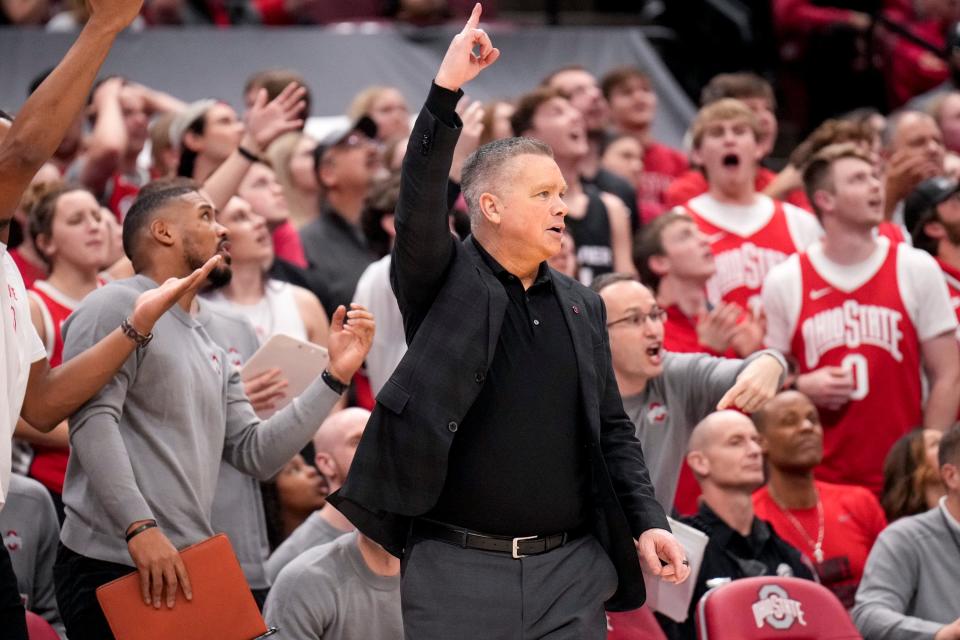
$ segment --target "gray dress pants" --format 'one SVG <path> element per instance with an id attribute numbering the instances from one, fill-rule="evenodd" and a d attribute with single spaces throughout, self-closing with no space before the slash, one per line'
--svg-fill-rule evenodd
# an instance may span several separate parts
<path id="1" fill-rule="evenodd" d="M 596 538 L 589 534 L 549 553 L 516 559 L 504 554 L 465 549 L 435 540 L 413 539 L 402 561 L 401 599 L 405 636 L 407 640 L 599 640 L 607 638 L 607 626 L 603 603 L 614 594 L 618 583 L 615 568 Z"/>

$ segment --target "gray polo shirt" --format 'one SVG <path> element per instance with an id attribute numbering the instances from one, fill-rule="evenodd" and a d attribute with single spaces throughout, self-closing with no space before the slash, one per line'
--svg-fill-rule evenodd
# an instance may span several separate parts
<path id="1" fill-rule="evenodd" d="M 636 428 L 636 435 L 641 442 L 644 455 L 657 500 L 667 514 L 672 511 L 678 481 L 690 434 L 698 422 L 715 410 L 718 402 L 735 382 L 737 377 L 749 363 L 766 354 L 774 356 L 786 370 L 786 362 L 780 354 L 769 349 L 752 354 L 745 360 L 719 358 L 703 354 L 665 353 L 662 375 L 650 380 L 642 393 L 623 398 L 624 409 Z"/>
<path id="2" fill-rule="evenodd" d="M 922 514 L 902 518 L 890 524 L 878 537 L 868 557 L 857 593 L 853 614 L 854 621 L 866 640 L 931 640 L 942 627 L 960 618 L 960 523 L 948 512 L 942 499 L 940 505 Z"/>
<path id="3" fill-rule="evenodd" d="M 45 487 L 33 479 L 13 474 L 6 502 L 0 514 L 0 538 L 8 550 L 17 579 L 18 588 L 27 609 L 42 617 L 53 626 L 61 638 L 66 638 L 64 626 L 58 611 L 54 588 L 53 567 L 56 558 L 59 529 L 59 524 L 53 502 Z"/>
<path id="4" fill-rule="evenodd" d="M 404 636 L 401 615 L 400 592 L 400 576 L 380 576 L 370 570 L 359 551 L 356 532 L 346 534 L 327 544 L 307 551 L 296 558 L 281 571 L 269 595 L 264 608 L 264 617 L 268 625 L 277 627 L 279 631 L 275 638 L 293 640 L 402 640 Z"/>
<path id="5" fill-rule="evenodd" d="M 245 394 L 238 370 L 230 364 L 229 355 L 204 328 L 208 311 L 202 304 L 197 319 L 176 305 L 156 322 L 153 342 L 131 355 L 111 381 L 69 419 L 71 450 L 63 496 L 66 516 L 60 540 L 75 553 L 104 561 L 132 565 L 123 533 L 134 520 L 156 519 L 162 531 L 178 549 L 200 541 L 214 534 L 210 517 L 221 457 L 243 472 L 264 480 L 275 474 L 314 434 L 318 416 L 326 416 L 339 397 L 319 377 L 292 403 L 266 421 L 257 418 Z M 89 295 L 64 325 L 65 361 L 88 348 L 115 329 L 130 312 L 138 295 L 157 284 L 140 274 L 130 279 L 113 282 Z"/>
<path id="6" fill-rule="evenodd" d="M 211 524 L 215 532 L 227 534 L 249 585 L 253 589 L 263 590 L 269 588 L 270 583 L 265 573 L 265 562 L 270 553 L 264 509 L 258 480 L 238 470 L 225 460 L 221 460 L 211 517 Z M 198 303 L 208 308 L 209 313 L 202 314 L 197 318 L 211 336 L 226 352 L 230 365 L 239 368 L 258 350 L 259 342 L 252 326 L 245 318 L 223 306 L 201 299 Z"/>
<path id="7" fill-rule="evenodd" d="M 303 523 L 294 530 L 291 534 L 269 557 L 265 565 L 266 577 L 272 583 L 284 567 L 303 552 L 314 547 L 323 545 L 347 533 L 336 528 L 321 516 L 320 510 L 312 512 Z"/>

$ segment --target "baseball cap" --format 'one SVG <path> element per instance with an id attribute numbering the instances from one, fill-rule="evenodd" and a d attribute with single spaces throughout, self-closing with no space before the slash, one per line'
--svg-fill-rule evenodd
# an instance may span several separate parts
<path id="1" fill-rule="evenodd" d="M 176 149 L 180 149 L 182 145 L 182 141 L 185 134 L 188 129 L 192 124 L 205 115 L 207 111 L 218 102 L 213 99 L 202 99 L 194 102 L 190 104 L 182 111 L 178 113 L 169 126 L 169 136 L 170 144 Z"/>
<path id="2" fill-rule="evenodd" d="M 922 240 L 930 240 L 923 230 L 923 226 L 932 216 L 937 206 L 948 199 L 960 190 L 960 183 L 956 180 L 943 176 L 939 176 L 922 181 L 904 200 L 904 222 L 907 229 L 914 239 L 914 244 L 920 246 Z"/>
<path id="3" fill-rule="evenodd" d="M 351 135 L 355 133 L 360 133 L 372 140 L 376 139 L 377 133 L 377 124 L 368 116 L 361 116 L 358 120 L 346 126 L 337 127 L 322 138 L 320 140 L 313 153 L 315 166 L 319 165 L 327 151 L 334 147 L 341 145 L 348 141 Z"/>

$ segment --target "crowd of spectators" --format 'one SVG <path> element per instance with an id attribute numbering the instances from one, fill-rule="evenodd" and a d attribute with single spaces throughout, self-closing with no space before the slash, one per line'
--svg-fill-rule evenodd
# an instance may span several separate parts
<path id="1" fill-rule="evenodd" d="M 644 450 L 657 502 L 710 539 L 686 624 L 657 617 L 669 638 L 692 638 L 695 601 L 719 579 L 778 574 L 814 579 L 832 590 L 868 638 L 960 638 L 960 346 L 960 91 L 950 74 L 960 57 L 940 58 L 895 28 L 888 103 L 905 107 L 889 115 L 850 102 L 847 115 L 821 121 L 778 171 L 767 165 L 778 140 L 778 95 L 768 81 L 749 72 L 721 73 L 704 86 L 685 149 L 671 148 L 651 134 L 658 98 L 645 71 L 629 65 L 596 74 L 577 65 L 559 68 L 521 95 L 484 104 L 464 98 L 458 106 L 460 136 L 449 173 L 449 232 L 464 240 L 472 228 L 460 185 L 464 163 L 481 144 L 522 135 L 548 144 L 567 186 L 563 250 L 548 262 L 557 272 L 592 287 L 604 302 L 615 381 Z M 105 339 L 153 281 L 210 273 L 193 317 L 177 307 L 157 321 L 155 344 L 177 354 L 177 376 L 166 359 L 124 357 L 91 402 L 48 424 L 28 401 L 14 431 L 13 470 L 0 525 L 26 607 L 46 619 L 63 638 L 107 637 L 86 577 L 132 571 L 161 530 L 177 548 L 215 531 L 227 533 L 266 621 L 284 638 L 401 638 L 400 563 L 324 499 L 343 484 L 377 397 L 406 351 L 406 334 L 391 282 L 391 258 L 404 155 L 426 151 L 410 136 L 411 106 L 393 86 L 369 86 L 346 109 L 346 123 L 317 140 L 303 131 L 312 93 L 296 70 L 250 70 L 241 114 L 215 97 L 189 103 L 125 77 L 103 77 L 89 87 L 86 110 L 73 112 L 15 208 L 4 258 L 28 289 L 28 321 L 37 333 L 32 358 L 56 368 Z M 773 2 L 782 55 L 796 61 L 822 45 L 855 48 L 869 30 L 886 28 L 875 7 Z M 148 2 L 136 21 L 148 24 L 287 24 L 345 19 L 328 3 Z M 287 380 L 276 368 L 240 381 L 239 369 L 265 341 L 278 334 L 327 347 L 342 379 L 317 383 L 285 410 Z M 889 19 L 941 48 L 954 46 L 950 2 L 882 3 Z M 88 8 L 37 1 L 2 3 L 7 22 L 79 28 Z M 166 229 L 153 215 L 174 200 L 194 207 L 205 231 Z M 387 7 L 360 2 L 351 11 L 422 17 L 448 10 L 444 3 L 400 2 Z M 0 118 L 0 163 L 23 143 L 10 121 L 44 118 L 26 103 L 15 119 Z M 376 333 L 362 346 L 346 346 L 344 314 L 363 325 L 368 309 L 376 320 Z M 57 68 L 31 85 L 34 105 L 65 80 Z M 210 386 L 190 360 L 191 349 L 213 359 L 218 383 Z M 730 396 L 745 379 L 776 392 L 772 400 Z M 206 259 L 203 248 L 231 263 L 231 278 Z M 162 437 L 159 421 L 183 426 Z M 812 92 L 827 86 L 805 76 Z"/>
<path id="2" fill-rule="evenodd" d="M 464 0 L 361 0 L 357 2 L 341 3 L 318 0 L 251 0 L 147 0 L 132 25 L 134 29 L 177 26 L 210 26 L 214 27 L 320 25 L 342 22 L 390 22 L 399 21 L 421 26 L 446 22 L 469 14 L 473 4 Z M 89 18 L 89 9 L 81 0 L 9 0 L 0 4 L 0 25 L 43 26 L 49 31 L 62 32 L 77 31 Z M 491 17 L 496 15 L 496 3 L 492 3 L 489 9 Z"/>

